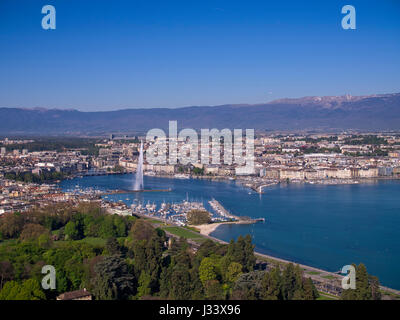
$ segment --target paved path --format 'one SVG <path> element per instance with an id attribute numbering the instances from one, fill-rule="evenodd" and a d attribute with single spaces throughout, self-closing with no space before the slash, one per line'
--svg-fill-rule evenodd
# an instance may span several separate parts
<path id="1" fill-rule="evenodd" d="M 313 280 L 319 290 L 325 293 L 333 295 L 338 296 L 342 290 L 341 286 L 341 282 L 344 276 L 340 274 L 331 272 L 317 268 L 301 264 L 291 261 L 275 257 L 257 252 L 254 252 L 255 256 L 262 260 L 266 260 L 273 263 L 282 264 L 290 264 L 288 263 L 298 264 L 304 271 L 304 276 L 309 277 Z M 139 214 L 135 214 L 145 218 L 157 220 L 161 222 L 180 227 L 182 227 L 175 224 L 168 220 L 157 217 L 155 217 Z M 381 290 L 386 291 L 399 296 L 400 298 L 400 291 L 388 287 L 380 286 Z M 228 244 L 228 242 L 216 238 L 209 235 L 201 234 L 204 237 L 216 242 L 223 244 Z M 190 241 L 191 244 L 198 246 L 199 244 L 193 241 Z M 168 232 L 169 236 L 177 237 L 177 236 Z"/>

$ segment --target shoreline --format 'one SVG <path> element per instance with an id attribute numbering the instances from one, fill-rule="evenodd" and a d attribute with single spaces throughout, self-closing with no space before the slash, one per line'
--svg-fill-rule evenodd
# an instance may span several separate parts
<path id="1" fill-rule="evenodd" d="M 291 261 L 276 257 L 256 251 L 253 253 L 258 257 L 262 259 L 270 260 L 276 263 L 282 263 L 286 264 L 288 263 L 299 264 L 300 267 L 306 270 L 306 272 L 316 272 L 326 275 L 334 277 L 333 282 L 334 279 L 339 280 L 343 278 L 343 276 L 339 274 L 314 267 L 301 264 L 295 261 Z M 220 226 L 226 224 L 247 224 L 246 221 L 225 221 L 221 222 L 216 222 L 204 225 L 193 226 L 200 230 L 200 234 L 205 237 L 220 243 L 227 243 L 226 241 L 216 238 L 211 235 Z M 400 180 L 396 177 L 382 177 L 380 178 L 368 178 L 359 180 L 360 185 L 364 183 L 373 182 L 378 182 L 383 180 L 388 181 Z M 400 290 L 390 288 L 381 285 L 381 289 L 395 294 L 400 296 Z M 207 177 L 207 180 L 225 182 L 225 181 L 230 182 L 239 182 L 238 180 L 224 179 L 218 179 Z M 319 275 L 308 274 L 309 277 L 322 279 Z M 173 179 L 178 179 L 171 175 L 171 176 L 164 175 L 162 178 Z M 293 184 L 309 184 L 306 182 L 293 182 Z M 243 185 L 241 185 L 247 189 L 251 188 Z M 315 183 L 315 185 L 319 185 L 324 183 Z M 326 281 L 327 279 L 323 280 Z"/>
<path id="2" fill-rule="evenodd" d="M 200 234 L 210 237 L 210 234 L 216 230 L 219 226 L 229 224 L 251 224 L 255 222 L 251 221 L 240 220 L 238 221 L 232 221 L 214 222 L 214 223 L 191 226 L 199 230 Z"/>
<path id="3" fill-rule="evenodd" d="M 304 270 L 308 277 L 312 278 L 314 280 L 333 283 L 333 282 L 337 281 L 341 282 L 344 277 L 342 274 L 329 271 L 297 262 L 273 256 L 254 250 L 254 255 L 259 258 L 279 264 L 281 263 L 286 264 L 291 264 L 297 265 Z M 226 224 L 246 224 L 245 222 L 237 221 L 232 222 L 224 222 L 212 223 L 208 225 L 203 225 L 193 226 L 196 228 L 200 227 L 199 229 L 201 234 L 207 238 L 222 244 L 229 244 L 224 240 L 220 239 L 210 235 L 213 232 L 220 226 Z M 381 284 L 380 286 L 381 290 L 394 294 L 400 297 L 400 290 L 388 287 Z M 329 279 L 324 277 L 331 277 Z"/>
<path id="4" fill-rule="evenodd" d="M 223 183 L 234 182 L 239 183 L 241 186 L 254 192 L 261 194 L 265 192 L 258 192 L 254 187 L 258 188 L 260 183 L 266 183 L 268 187 L 279 185 L 299 184 L 310 185 L 349 185 L 370 183 L 376 181 L 385 181 L 400 180 L 400 176 L 385 176 L 365 178 L 352 178 L 348 179 L 338 178 L 307 180 L 292 180 L 288 182 L 285 180 L 279 180 L 263 181 L 255 183 L 248 177 L 252 176 L 223 176 L 189 175 L 185 178 L 175 177 L 175 174 L 148 174 L 148 172 L 144 172 L 144 176 L 151 177 L 182 180 L 206 180 L 216 182 L 225 182 Z M 49 181 L 50 184 L 58 184 L 64 180 L 72 180 L 78 178 L 97 176 L 122 175 L 131 174 L 135 174 L 135 171 L 127 171 L 123 172 L 99 172 L 95 174 L 86 175 L 78 174 L 72 174 L 57 181 Z"/>
<path id="5" fill-rule="evenodd" d="M 291 180 L 288 182 L 285 180 L 278 180 L 262 181 L 254 184 L 258 186 L 259 183 L 263 183 L 270 184 L 269 186 L 296 184 L 300 184 L 321 185 L 349 185 L 370 183 L 376 181 L 383 181 L 400 180 L 400 176 L 378 176 L 380 177 L 356 178 L 351 178 L 347 179 L 341 178 L 317 179 L 311 180 Z M 184 178 L 175 177 L 175 174 L 148 174 L 144 173 L 144 176 L 161 178 L 183 180 L 187 180 L 191 179 L 196 180 L 207 180 L 215 182 L 237 182 L 243 187 L 253 191 L 257 192 L 250 184 L 255 183 L 248 177 L 252 176 L 212 176 L 188 175 L 188 177 L 183 179 Z M 133 174 L 136 172 L 128 172 Z"/>

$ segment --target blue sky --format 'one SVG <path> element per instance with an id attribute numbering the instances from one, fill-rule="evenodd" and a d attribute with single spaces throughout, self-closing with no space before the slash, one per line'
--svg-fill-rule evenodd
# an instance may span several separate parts
<path id="1" fill-rule="evenodd" d="M 179 107 L 193 105 L 215 105 L 229 103 L 258 103 L 284 97 L 297 97 L 315 95 L 367 94 L 400 92 L 400 0 L 367 1 L 307 1 L 226 1 L 188 0 L 184 1 L 162 0 L 125 1 L 53 0 L 0 0 L 0 107 L 21 107 L 72 108 L 85 111 L 108 110 L 137 107 Z M 341 7 L 349 3 L 356 8 L 357 30 L 342 30 L 341 25 Z M 41 25 L 42 16 L 41 9 L 46 3 L 56 7 L 56 30 L 42 30 Z"/>

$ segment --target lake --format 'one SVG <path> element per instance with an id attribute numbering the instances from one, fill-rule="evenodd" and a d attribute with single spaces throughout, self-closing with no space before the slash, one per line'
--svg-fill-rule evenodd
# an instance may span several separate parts
<path id="1" fill-rule="evenodd" d="M 147 189 L 163 189 L 172 188 L 172 192 L 156 192 L 112 195 L 107 198 L 116 201 L 121 200 L 129 205 L 136 201 L 160 204 L 164 202 L 180 202 L 186 199 L 194 201 L 203 201 L 208 209 L 207 202 L 214 198 L 235 215 L 242 215 L 252 217 L 264 217 L 266 221 L 250 225 L 221 225 L 211 235 L 217 238 L 227 241 L 240 235 L 251 234 L 257 251 L 270 255 L 334 272 L 351 263 L 364 263 L 369 273 L 378 276 L 382 284 L 400 290 L 400 181 L 378 181 L 364 184 L 346 185 L 320 185 L 300 184 L 278 185 L 265 189 L 265 194 L 260 195 L 234 182 L 219 182 L 196 179 L 173 179 L 144 176 L 144 184 Z M 86 177 L 63 181 L 60 186 L 65 190 L 73 189 L 78 184 L 80 188 L 113 189 L 133 189 L 134 174 Z"/>

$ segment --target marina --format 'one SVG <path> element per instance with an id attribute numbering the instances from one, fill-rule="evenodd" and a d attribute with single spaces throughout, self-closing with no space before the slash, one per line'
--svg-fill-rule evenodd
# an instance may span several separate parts
<path id="1" fill-rule="evenodd" d="M 170 203 L 162 202 L 159 207 L 155 204 L 149 202 L 145 205 L 139 202 L 137 203 L 133 203 L 130 207 L 132 211 L 132 214 L 137 214 L 143 216 L 157 218 L 161 218 L 166 221 L 182 226 L 187 225 L 187 214 L 193 210 L 197 210 L 206 211 L 202 203 L 200 202 L 190 202 L 185 200 L 178 203 Z"/>

